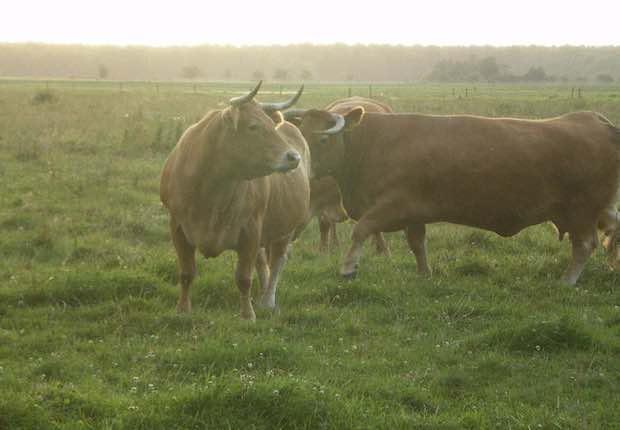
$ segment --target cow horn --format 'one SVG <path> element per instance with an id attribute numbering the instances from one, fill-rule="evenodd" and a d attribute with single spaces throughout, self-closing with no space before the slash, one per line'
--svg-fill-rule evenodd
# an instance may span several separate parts
<path id="1" fill-rule="evenodd" d="M 304 89 L 303 83 L 295 95 L 287 101 L 278 103 L 260 102 L 259 105 L 265 110 L 284 110 L 290 107 L 296 103 L 302 94 Z"/>
<path id="2" fill-rule="evenodd" d="M 315 132 L 316 134 L 327 135 L 333 135 L 338 133 L 342 131 L 345 125 L 345 120 L 343 116 L 337 113 L 331 112 L 329 113 L 335 121 L 335 125 L 328 129 Z"/>
<path id="3" fill-rule="evenodd" d="M 283 111 L 283 115 L 284 119 L 288 121 L 290 119 L 303 116 L 303 115 L 306 111 L 306 109 L 301 108 L 297 108 L 295 109 L 291 109 L 284 112 Z"/>
<path id="4" fill-rule="evenodd" d="M 262 84 L 262 80 L 260 80 L 254 89 L 247 94 L 242 96 L 237 97 L 230 99 L 229 103 L 233 106 L 237 106 L 237 107 L 249 102 L 250 101 L 255 97 L 259 90 Z"/>

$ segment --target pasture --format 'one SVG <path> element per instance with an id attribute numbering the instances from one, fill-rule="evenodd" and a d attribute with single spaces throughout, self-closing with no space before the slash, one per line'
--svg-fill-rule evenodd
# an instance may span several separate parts
<path id="1" fill-rule="evenodd" d="M 377 256 L 368 244 L 357 279 L 344 281 L 336 273 L 347 244 L 350 225 L 339 225 L 341 248 L 327 255 L 318 253 L 318 228 L 314 222 L 295 243 L 278 288 L 279 310 L 273 314 L 257 308 L 256 324 L 238 320 L 238 292 L 233 280 L 235 257 L 232 252 L 208 261 L 198 257 L 198 274 L 191 291 L 193 311 L 189 316 L 176 314 L 175 254 L 169 238 L 166 213 L 159 201 L 159 175 L 166 156 L 182 132 L 206 112 L 249 88 L 250 84 L 51 82 L 7 80 L 0 83 L 0 429 L 380 429 L 409 428 L 594 429 L 620 428 L 620 275 L 608 267 L 600 247 L 593 255 L 575 289 L 558 281 L 569 260 L 570 245 L 559 241 L 550 225 L 539 225 L 507 240 L 483 231 L 446 224 L 430 225 L 427 232 L 429 261 L 434 273 L 430 280 L 415 275 L 415 262 L 401 234 L 387 234 L 393 257 Z M 576 110 L 596 110 L 620 125 L 620 87 L 583 87 L 581 97 L 568 86 L 505 86 L 479 85 L 372 85 L 373 96 L 391 104 L 395 110 L 442 114 L 457 113 L 541 118 Z M 348 94 L 348 84 L 309 84 L 298 106 L 319 107 Z M 279 85 L 265 85 L 258 98 L 283 100 Z M 369 85 L 353 86 L 352 94 L 368 96 Z M 291 83 L 283 88 L 287 94 L 298 87 Z"/>

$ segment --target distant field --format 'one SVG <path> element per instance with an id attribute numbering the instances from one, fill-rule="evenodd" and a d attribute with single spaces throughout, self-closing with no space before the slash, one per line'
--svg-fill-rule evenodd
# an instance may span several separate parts
<path id="1" fill-rule="evenodd" d="M 225 105 L 228 98 L 250 88 L 252 84 L 0 80 L 0 429 L 278 429 L 398 429 L 402 428 L 597 429 L 620 428 L 620 272 L 609 269 L 599 248 L 592 257 L 576 289 L 557 281 L 569 260 L 569 244 L 559 242 L 550 225 L 536 226 L 508 239 L 474 229 L 444 224 L 430 225 L 427 236 L 433 279 L 421 279 L 415 275 L 415 262 L 400 234 L 388 235 L 393 258 L 376 256 L 369 245 L 356 280 L 343 282 L 336 273 L 348 240 L 351 225 L 340 225 L 341 248 L 329 255 L 318 254 L 318 229 L 313 223 L 294 246 L 279 287 L 279 311 L 272 315 L 258 309 L 256 325 L 238 321 L 238 293 L 233 281 L 234 253 L 209 261 L 199 258 L 199 273 L 192 290 L 193 314 L 177 315 L 174 309 L 177 296 L 174 252 L 167 233 L 167 214 L 158 201 L 159 174 L 165 158 L 183 130 L 211 108 Z M 620 86 L 603 86 L 570 86 L 421 85 L 307 84 L 300 107 L 319 107 L 346 95 L 372 95 L 391 104 L 397 110 L 440 114 L 457 113 L 542 118 L 576 110 L 596 110 L 620 125 Z M 280 85 L 266 84 L 262 99 L 282 99 Z M 293 82 L 281 88 L 286 95 L 298 87 Z"/>

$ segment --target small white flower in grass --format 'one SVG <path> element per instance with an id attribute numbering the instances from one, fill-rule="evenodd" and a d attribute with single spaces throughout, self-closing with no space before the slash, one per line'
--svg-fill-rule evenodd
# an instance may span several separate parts
<path id="1" fill-rule="evenodd" d="M 238 344 L 236 343 L 232 343 L 232 347 L 235 348 L 237 348 Z"/>
<path id="2" fill-rule="evenodd" d="M 130 390 L 131 393 L 137 393 L 138 389 L 136 386 L 132 386 Z"/>
<path id="3" fill-rule="evenodd" d="M 247 367 L 250 369 L 254 368 L 253 367 L 253 363 L 249 362 L 251 363 L 247 363 Z"/>
<path id="4" fill-rule="evenodd" d="M 340 342 L 343 342 L 344 339 L 341 337 L 337 340 Z"/>
<path id="5" fill-rule="evenodd" d="M 135 383 L 139 382 L 140 378 L 138 376 L 134 376 L 132 379 L 133 382 Z"/>
<path id="6" fill-rule="evenodd" d="M 136 411 L 139 410 L 138 406 L 132 405 L 131 404 L 128 408 L 128 410 L 132 411 Z"/>
<path id="7" fill-rule="evenodd" d="M 155 390 L 155 388 L 154 384 L 150 383 L 149 382 L 148 387 L 150 390 Z"/>
<path id="8" fill-rule="evenodd" d="M 541 351 L 541 347 L 540 345 L 536 345 L 535 347 L 536 351 Z"/>
<path id="9" fill-rule="evenodd" d="M 277 396 L 280 394 L 279 390 L 275 389 L 274 391 L 273 389 L 273 394 Z"/>
<path id="10" fill-rule="evenodd" d="M 358 348 L 358 346 L 356 345 L 352 345 L 352 349 L 355 350 L 359 349 Z"/>

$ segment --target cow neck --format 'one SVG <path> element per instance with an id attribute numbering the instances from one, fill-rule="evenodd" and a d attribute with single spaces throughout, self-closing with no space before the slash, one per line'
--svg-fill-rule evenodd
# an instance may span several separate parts
<path id="1" fill-rule="evenodd" d="M 366 136 L 362 128 L 364 124 L 361 124 L 353 130 L 345 132 L 343 136 L 344 152 L 344 156 L 341 169 L 335 175 L 340 187 L 345 207 L 349 212 L 356 201 L 356 192 L 360 187 L 361 174 L 362 166 L 367 150 L 363 137 Z"/>
<path id="2" fill-rule="evenodd" d="M 223 128 L 218 115 L 207 123 L 203 132 L 208 136 L 209 142 L 200 146 L 196 145 L 190 153 L 194 159 L 188 160 L 192 167 L 189 170 L 188 178 L 190 185 L 191 201 L 207 214 L 224 222 L 228 219 L 232 220 L 237 218 L 238 212 L 243 211 L 243 207 L 246 200 L 245 195 L 247 191 L 249 182 L 244 179 L 232 177 L 229 172 L 225 171 L 213 157 L 209 148 L 209 143 L 217 144 L 219 140 L 223 139 Z"/>

